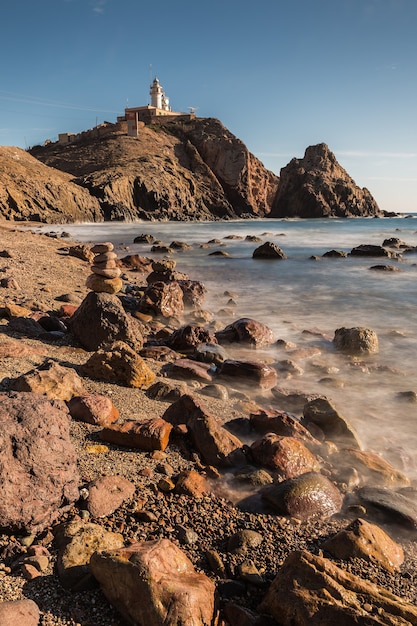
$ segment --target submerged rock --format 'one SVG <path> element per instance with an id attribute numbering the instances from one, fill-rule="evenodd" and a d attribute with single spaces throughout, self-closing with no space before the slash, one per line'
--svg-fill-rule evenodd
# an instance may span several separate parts
<path id="1" fill-rule="evenodd" d="M 352 354 L 370 354 L 378 352 L 378 338 L 376 334 L 373 330 L 361 327 L 347 328 L 342 327 L 336 330 L 333 341 L 336 350 Z"/>

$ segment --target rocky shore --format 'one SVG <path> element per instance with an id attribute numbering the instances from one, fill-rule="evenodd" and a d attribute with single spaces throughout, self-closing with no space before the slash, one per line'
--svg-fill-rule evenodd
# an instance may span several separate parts
<path id="1" fill-rule="evenodd" d="M 354 430 L 328 397 L 285 394 L 281 375 L 312 355 L 305 346 L 287 346 L 264 325 L 248 318 L 235 319 L 227 305 L 233 294 L 225 293 L 222 315 L 204 309 L 205 287 L 197 278 L 177 271 L 173 259 L 156 250 L 152 259 L 129 254 L 108 242 L 97 248 L 1 223 L 0 230 L 0 470 L 2 490 L 0 512 L 0 624 L 94 626 L 153 625 L 164 624 L 244 626 L 363 624 L 417 625 L 416 535 L 417 525 L 416 489 L 406 476 L 381 457 L 363 448 Z M 328 346 L 349 358 L 354 354 L 365 356 L 378 350 L 378 338 L 370 328 L 337 329 Z"/>

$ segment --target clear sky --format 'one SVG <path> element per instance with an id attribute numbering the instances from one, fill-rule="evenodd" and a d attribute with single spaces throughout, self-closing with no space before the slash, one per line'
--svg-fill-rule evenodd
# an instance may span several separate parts
<path id="1" fill-rule="evenodd" d="M 307 146 L 325 141 L 358 185 L 369 189 L 382 209 L 417 213 L 417 0 L 197 0 L 193 2 L 130 0 L 12 0 L 3 3 L 1 14 L 0 61 L 0 145 L 14 145 L 24 148 L 58 138 L 58 133 L 86 130 L 105 120 L 114 122 L 127 106 L 148 105 L 150 77 L 158 76 L 174 111 L 186 111 L 195 106 L 197 116 L 217 118 L 276 174 L 294 157 L 302 157 Z"/>

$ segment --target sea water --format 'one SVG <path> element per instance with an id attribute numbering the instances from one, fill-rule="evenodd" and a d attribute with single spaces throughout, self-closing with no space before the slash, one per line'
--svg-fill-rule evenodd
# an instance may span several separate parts
<path id="1" fill-rule="evenodd" d="M 376 451 L 412 478 L 417 479 L 417 404 L 400 398 L 402 392 L 417 391 L 416 359 L 417 349 L 417 254 L 404 254 L 400 261 L 373 257 L 321 258 L 325 252 L 333 249 L 347 252 L 361 244 L 381 245 L 385 238 L 397 237 L 411 246 L 417 246 L 417 215 L 407 218 L 361 219 L 261 220 L 194 223 L 152 222 L 80 224 L 41 228 L 50 231 L 68 231 L 74 240 L 81 242 L 113 241 L 120 256 L 136 253 L 153 258 L 162 256 L 151 252 L 151 245 L 133 243 L 135 237 L 146 232 L 167 244 L 175 240 L 192 244 L 192 249 L 175 253 L 178 271 L 187 273 L 191 279 L 202 281 L 209 290 L 203 307 L 215 313 L 226 307 L 229 299 L 225 292 L 233 292 L 235 301 L 234 318 L 252 317 L 270 326 L 276 337 L 303 347 L 316 346 L 322 353 L 299 364 L 305 373 L 278 381 L 280 387 L 326 395 L 356 430 L 365 449 Z M 357 359 L 337 354 L 330 343 L 337 327 L 367 327 L 378 333 L 379 353 Z M 274 242 L 286 253 L 287 260 L 256 260 L 251 256 L 260 243 L 248 240 L 247 236 L 258 236 L 261 240 Z M 291 357 L 284 351 L 275 346 L 269 350 L 257 352 L 256 357 L 277 361 Z M 370 266 L 388 263 L 398 268 L 398 272 L 371 271 Z M 224 250 L 230 256 L 211 256 L 214 250 Z M 221 242 L 201 247 L 213 239 Z M 272 399 L 271 406 L 280 407 Z"/>

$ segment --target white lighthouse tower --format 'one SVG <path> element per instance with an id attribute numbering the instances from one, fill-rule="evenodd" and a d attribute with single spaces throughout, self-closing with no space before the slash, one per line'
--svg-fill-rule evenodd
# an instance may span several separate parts
<path id="1" fill-rule="evenodd" d="M 170 110 L 169 103 L 169 99 L 165 96 L 164 91 L 157 77 L 155 77 L 153 82 L 150 88 L 151 102 L 151 106 L 159 109 L 168 111 Z"/>

